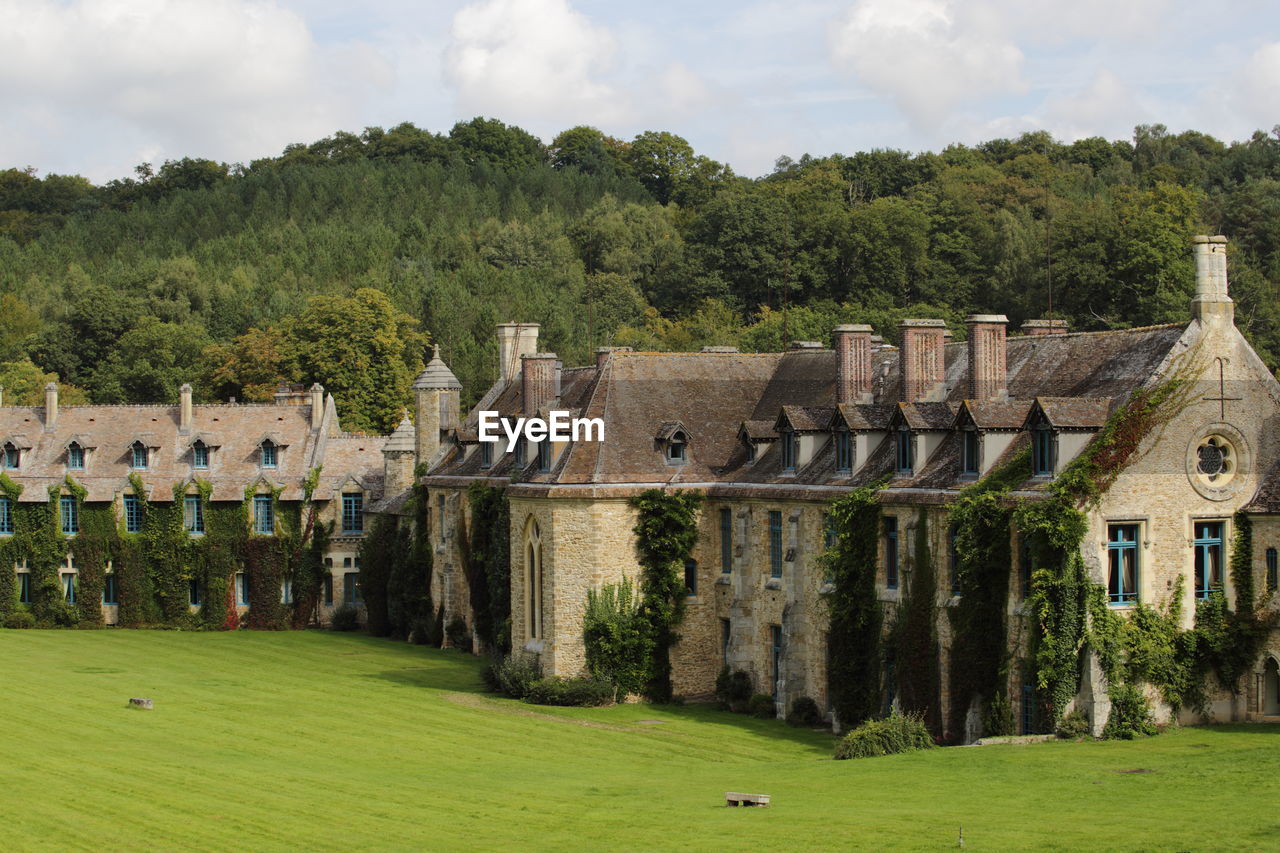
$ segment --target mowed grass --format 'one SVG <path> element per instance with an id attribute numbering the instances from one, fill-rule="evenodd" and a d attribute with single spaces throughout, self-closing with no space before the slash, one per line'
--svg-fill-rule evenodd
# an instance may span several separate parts
<path id="1" fill-rule="evenodd" d="M 478 659 L 353 635 L 320 633 L 187 633 L 108 630 L 93 632 L 0 631 L 0 808 L 4 815 L 3 848 L 308 849 L 954 849 L 962 825 L 966 849 L 1276 850 L 1280 833 L 1280 729 L 1268 727 L 1187 728 L 1145 741 L 947 749 L 869 760 L 834 762 L 831 736 L 698 707 L 625 706 L 605 709 L 541 709 L 482 693 Z M 725 809 L 725 791 L 770 793 L 770 809 Z M 153 698 L 152 712 L 126 708 L 132 695 Z"/>

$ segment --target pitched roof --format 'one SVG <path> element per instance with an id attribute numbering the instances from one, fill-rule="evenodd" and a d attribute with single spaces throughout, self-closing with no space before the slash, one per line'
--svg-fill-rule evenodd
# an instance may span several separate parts
<path id="1" fill-rule="evenodd" d="M 830 430 L 835 411 L 834 407 L 822 406 L 811 406 L 783 405 L 777 423 L 780 427 L 785 424 L 797 432 L 810 432 L 825 431 Z"/>
<path id="2" fill-rule="evenodd" d="M 1046 421 L 1054 428 L 1077 429 L 1097 429 L 1105 424 L 1113 406 L 1113 401 L 1108 398 L 1037 397 L 1027 416 L 1029 420 L 1035 417 L 1037 412 L 1042 413 Z"/>
<path id="3" fill-rule="evenodd" d="M 1261 480 L 1258 489 L 1248 504 L 1243 507 L 1244 511 L 1252 513 L 1280 513 L 1280 462 L 1276 462 Z"/>
<path id="4" fill-rule="evenodd" d="M 953 404 L 942 402 L 920 402 L 918 403 L 899 403 L 891 423 L 904 422 L 911 430 L 948 430 L 952 428 L 955 420 L 956 408 Z"/>
<path id="5" fill-rule="evenodd" d="M 1015 430 L 1024 428 L 1032 403 L 1030 400 L 980 401 L 971 400 L 964 400 L 960 409 L 956 414 L 957 422 L 966 414 L 971 422 L 979 429 L 1004 429 Z"/>
<path id="6" fill-rule="evenodd" d="M 896 407 L 889 405 L 865 404 L 837 404 L 837 410 L 838 416 L 850 430 L 861 430 L 874 431 L 887 429 Z"/>

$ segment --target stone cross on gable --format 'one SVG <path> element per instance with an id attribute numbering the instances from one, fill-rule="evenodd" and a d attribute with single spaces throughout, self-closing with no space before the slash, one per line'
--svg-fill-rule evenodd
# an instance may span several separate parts
<path id="1" fill-rule="evenodd" d="M 1225 403 L 1231 401 L 1242 401 L 1241 397 L 1228 397 L 1225 393 L 1225 375 L 1224 366 L 1226 359 L 1220 356 L 1215 358 L 1218 364 L 1219 370 L 1219 394 L 1217 397 L 1207 396 L 1201 399 L 1208 401 L 1216 401 L 1220 403 L 1220 420 L 1225 421 Z"/>

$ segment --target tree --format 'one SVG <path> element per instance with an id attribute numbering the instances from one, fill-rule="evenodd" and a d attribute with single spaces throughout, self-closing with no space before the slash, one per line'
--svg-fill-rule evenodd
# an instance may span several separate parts
<path id="1" fill-rule="evenodd" d="M 578 126 L 560 133 L 549 146 L 550 164 L 555 169 L 575 168 L 587 175 L 605 177 L 629 174 L 630 170 L 623 156 L 626 145 L 618 140 L 607 137 L 598 129 L 586 126 Z"/>
<path id="2" fill-rule="evenodd" d="M 665 205 L 673 201 L 685 205 L 696 204 L 706 200 L 714 193 L 715 185 L 724 183 L 734 175 L 726 166 L 701 155 L 696 155 L 691 145 L 683 138 L 668 132 L 645 131 L 634 138 L 627 152 L 627 160 L 639 181 L 658 202 Z"/>
<path id="3" fill-rule="evenodd" d="M 55 374 L 43 372 L 29 360 L 0 362 L 0 387 L 3 387 L 3 404 L 11 406 L 43 406 L 45 401 L 45 386 L 50 382 L 58 383 L 58 378 Z M 59 405 L 82 405 L 90 403 L 88 394 L 82 389 L 70 384 L 59 384 Z"/>
<path id="4" fill-rule="evenodd" d="M 543 164 L 546 160 L 546 150 L 540 140 L 518 127 L 506 125 L 499 120 L 477 117 L 468 122 L 458 122 L 450 131 L 449 137 L 467 163 L 482 163 L 508 170 L 527 168 Z"/>
<path id="5" fill-rule="evenodd" d="M 178 400 L 180 386 L 196 379 L 200 372 L 203 353 L 210 343 L 202 326 L 187 323 L 179 324 L 162 322 L 153 317 L 144 317 L 137 326 L 122 336 L 105 361 L 92 371 L 90 388 L 95 403 L 152 403 Z"/>
<path id="6" fill-rule="evenodd" d="M 24 351 L 27 339 L 39 330 L 41 325 L 39 317 L 21 300 L 12 293 L 0 294 L 0 361 L 17 360 Z"/>
<path id="7" fill-rule="evenodd" d="M 288 351 L 288 343 L 283 333 L 277 328 L 259 329 L 254 328 L 227 344 L 209 346 L 205 351 L 199 385 L 208 399 L 225 400 L 233 398 L 247 402 L 271 402 L 279 383 L 296 381 Z"/>

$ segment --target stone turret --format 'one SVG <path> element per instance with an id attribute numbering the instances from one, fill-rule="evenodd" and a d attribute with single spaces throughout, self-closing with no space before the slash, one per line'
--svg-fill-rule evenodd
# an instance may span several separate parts
<path id="1" fill-rule="evenodd" d="M 1193 317 L 1202 323 L 1218 321 L 1232 322 L 1234 317 L 1234 306 L 1228 292 L 1227 263 L 1226 252 L 1227 238 L 1221 235 L 1211 236 L 1200 235 L 1193 238 L 1196 273 L 1196 294 L 1191 304 Z"/>
<path id="2" fill-rule="evenodd" d="M 433 357 L 414 382 L 416 463 L 421 464 L 429 463 L 439 449 L 442 430 L 457 428 L 458 423 L 459 395 L 461 384 L 440 357 L 438 345 L 433 348 Z"/>
<path id="3" fill-rule="evenodd" d="M 412 486 L 417 452 L 415 427 L 406 411 L 400 423 L 388 439 L 382 450 L 384 457 L 384 494 L 390 497 L 398 494 Z"/>

